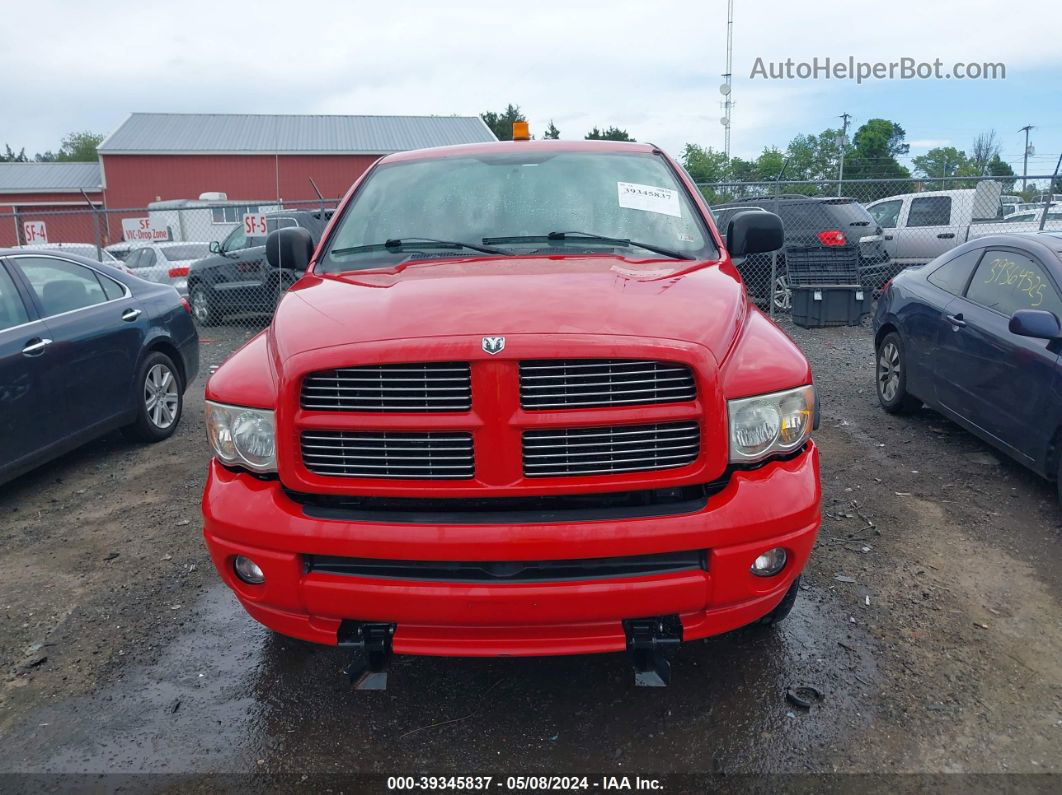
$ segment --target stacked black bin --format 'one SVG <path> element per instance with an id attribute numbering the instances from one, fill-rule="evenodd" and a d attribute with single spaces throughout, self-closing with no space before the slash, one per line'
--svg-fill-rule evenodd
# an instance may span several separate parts
<path id="1" fill-rule="evenodd" d="M 871 292 L 862 287 L 859 280 L 858 251 L 849 248 L 791 247 L 786 249 L 786 262 L 789 282 L 792 293 L 792 319 L 796 325 L 806 328 L 847 325 L 858 326 L 869 311 Z"/>

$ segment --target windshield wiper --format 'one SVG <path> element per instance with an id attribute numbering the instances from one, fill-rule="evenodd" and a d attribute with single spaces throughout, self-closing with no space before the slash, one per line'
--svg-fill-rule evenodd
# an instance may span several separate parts
<path id="1" fill-rule="evenodd" d="M 599 242 L 621 247 L 638 247 L 670 258 L 690 261 L 693 257 L 671 249 L 664 247 L 623 238 L 618 238 L 577 231 L 555 231 L 543 236 L 539 235 L 515 236 L 483 239 L 484 244 L 523 242 L 532 242 L 575 241 L 582 240 Z"/>
<path id="2" fill-rule="evenodd" d="M 414 237 L 388 239 L 384 242 L 331 250 L 330 255 L 343 255 L 370 251 L 393 250 L 399 250 L 409 246 L 425 247 L 424 243 L 431 244 L 430 247 L 457 248 L 464 248 L 484 253 L 505 256 L 513 256 L 512 252 L 486 245 L 481 245 L 459 241 L 449 241 L 430 238 Z"/>

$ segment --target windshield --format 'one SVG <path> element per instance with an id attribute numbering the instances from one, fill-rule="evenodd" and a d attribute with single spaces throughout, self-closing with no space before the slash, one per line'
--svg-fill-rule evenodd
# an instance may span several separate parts
<path id="1" fill-rule="evenodd" d="M 201 243 L 162 247 L 160 249 L 164 256 L 169 261 L 177 261 L 206 258 L 209 254 L 209 244 Z"/>
<path id="2" fill-rule="evenodd" d="M 719 256 L 684 188 L 662 157 L 650 154 L 626 153 L 547 152 L 539 151 L 404 161 L 381 165 L 367 178 L 344 213 L 318 266 L 318 272 L 337 272 L 397 264 L 411 258 L 477 256 L 473 250 L 428 245 L 384 250 L 385 241 L 424 238 L 482 245 L 484 241 L 518 255 L 548 248 L 552 254 L 565 250 L 611 253 L 617 246 L 576 236 L 544 241 L 550 232 L 574 231 L 657 246 L 692 258 L 709 259 Z M 633 258 L 660 258 L 652 253 L 631 248 Z"/>

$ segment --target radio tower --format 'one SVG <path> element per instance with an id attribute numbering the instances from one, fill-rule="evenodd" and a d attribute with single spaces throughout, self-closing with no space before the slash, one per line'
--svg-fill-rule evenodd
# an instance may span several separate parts
<path id="1" fill-rule="evenodd" d="M 724 114 L 720 121 L 724 128 L 724 153 L 726 162 L 729 162 L 731 145 L 731 114 L 733 105 L 732 96 L 732 36 L 734 0 L 728 0 L 728 13 L 725 74 L 723 74 L 724 82 L 720 87 L 720 91 L 724 98 L 723 104 Z"/>

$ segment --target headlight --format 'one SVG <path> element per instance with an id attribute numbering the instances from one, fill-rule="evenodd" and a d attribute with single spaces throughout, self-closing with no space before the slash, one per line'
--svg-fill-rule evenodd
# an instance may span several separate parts
<path id="1" fill-rule="evenodd" d="M 275 441 L 275 420 L 273 411 L 225 405 L 206 401 L 206 420 L 209 439 L 217 457 L 226 464 L 241 466 L 257 472 L 276 472 Z"/>
<path id="2" fill-rule="evenodd" d="M 798 448 L 808 439 L 813 426 L 815 406 L 814 387 L 808 386 L 761 396 L 728 401 L 730 448 L 730 463 L 747 463 L 759 461 L 773 454 L 789 452 Z"/>

